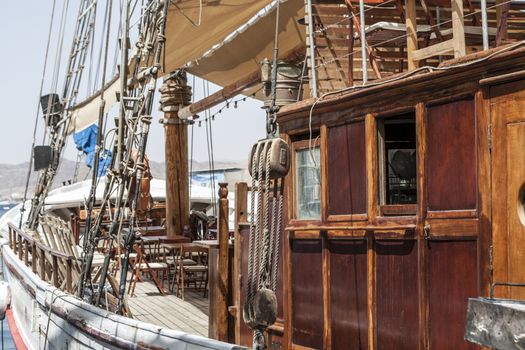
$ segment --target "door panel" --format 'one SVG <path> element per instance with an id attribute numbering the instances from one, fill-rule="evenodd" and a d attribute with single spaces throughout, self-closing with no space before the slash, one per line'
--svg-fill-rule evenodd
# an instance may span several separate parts
<path id="1" fill-rule="evenodd" d="M 330 288 L 332 349 L 368 349 L 368 336 L 367 273 L 367 241 L 347 241 L 341 240 L 329 242 L 330 256 Z"/>
<path id="2" fill-rule="evenodd" d="M 426 158 L 428 209 L 432 211 L 470 209 L 476 209 L 476 178 L 475 105 L 473 99 L 467 99 L 427 108 L 427 153 Z"/>
<path id="3" fill-rule="evenodd" d="M 492 139 L 492 223 L 494 254 L 494 282 L 502 282 L 525 283 L 525 256 L 522 251 L 525 244 L 525 219 L 523 207 L 523 192 L 525 181 L 525 80 L 496 86 L 491 88 L 491 119 L 493 132 Z M 496 287 L 495 296 L 518 299 L 525 299 L 525 288 L 513 287 Z"/>
<path id="4" fill-rule="evenodd" d="M 418 283 L 418 255 L 417 242 L 413 240 L 377 241 L 376 243 L 376 281 L 377 285 L 376 294 L 377 320 L 377 349 L 392 350 L 419 349 Z"/>
<path id="5" fill-rule="evenodd" d="M 298 345 L 318 349 L 322 348 L 323 342 L 323 328 L 324 324 L 323 315 L 323 290 L 322 261 L 322 246 L 320 240 L 293 240 L 291 243 L 291 267 L 292 273 L 291 277 L 292 309 L 292 343 Z"/>
<path id="6" fill-rule="evenodd" d="M 328 179 L 328 215 L 339 215 L 362 214 L 366 213 L 366 194 L 365 133 L 364 122 L 361 121 L 328 129 L 327 141 L 328 151 L 327 155 L 328 159 L 327 171 Z"/>
<path id="7" fill-rule="evenodd" d="M 467 301 L 469 297 L 477 297 L 477 243 L 474 239 L 469 241 L 432 241 L 428 243 L 428 276 L 430 349 L 435 350 L 462 349 L 479 349 L 476 345 L 468 342 L 463 339 L 467 308 Z"/>

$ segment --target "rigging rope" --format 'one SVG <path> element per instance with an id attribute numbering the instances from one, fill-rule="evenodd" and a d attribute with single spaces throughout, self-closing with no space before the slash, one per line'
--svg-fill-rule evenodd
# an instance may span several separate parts
<path id="1" fill-rule="evenodd" d="M 25 203 L 27 199 L 28 188 L 31 176 L 33 161 L 35 142 L 36 144 L 36 135 L 38 128 L 39 113 L 40 107 L 40 102 L 38 102 L 36 109 L 34 127 L 33 132 L 32 143 L 26 180 L 22 205 L 20 212 L 19 228 L 23 227 L 22 226 L 23 218 L 25 210 Z M 51 12 L 51 16 L 48 33 L 48 37 L 47 41 L 44 61 L 41 80 L 38 97 L 42 96 L 45 77 L 46 73 L 48 57 L 51 39 L 51 35 L 54 21 L 55 8 L 56 4 L 56 0 L 53 0 L 53 3 Z"/>
<path id="2" fill-rule="evenodd" d="M 250 166 L 252 181 L 250 196 L 251 210 L 248 261 L 248 268 L 246 301 L 243 307 L 243 317 L 245 322 L 253 331 L 253 349 L 260 350 L 266 349 L 266 341 L 264 331 L 275 322 L 277 314 L 277 303 L 276 292 L 282 225 L 282 220 L 284 180 L 289 168 L 289 149 L 285 141 L 276 137 L 278 130 L 276 119 L 276 114 L 279 108 L 276 104 L 276 94 L 278 59 L 279 7 L 281 1 L 277 0 L 274 46 L 274 54 L 271 78 L 271 103 L 267 110 L 266 139 L 260 141 L 252 147 Z M 257 207 L 255 208 L 255 197 L 257 197 Z M 273 183 L 273 192 L 271 188 Z"/>
<path id="3" fill-rule="evenodd" d="M 28 227 L 34 230 L 38 225 L 39 216 L 43 207 L 43 203 L 58 170 L 67 140 L 66 136 L 70 125 L 71 108 L 76 100 L 78 89 L 84 69 L 84 64 L 86 53 L 89 48 L 89 38 L 94 25 L 93 8 L 93 3 L 97 0 L 83 0 L 79 7 L 79 15 L 77 18 L 77 23 L 73 38 L 73 43 L 69 60 L 67 73 L 65 77 L 64 87 L 60 102 L 61 106 L 58 111 L 54 111 L 55 108 L 48 108 L 46 115 L 46 122 L 49 123 L 49 116 L 51 112 L 57 113 L 58 119 L 51 124 L 46 125 L 44 139 L 46 138 L 46 134 L 49 128 L 50 134 L 49 146 L 52 148 L 52 157 L 51 162 L 45 170 L 40 175 L 36 190 L 32 200 L 32 204 L 27 223 Z M 54 66 L 59 67 L 60 58 L 58 54 L 62 49 L 64 36 L 65 20 L 69 1 L 67 0 L 64 4 L 62 16 L 64 20 L 60 24 L 61 38 L 58 46 L 57 59 Z M 58 67 L 53 74 L 58 78 Z M 90 25 L 86 26 L 86 20 Z"/>

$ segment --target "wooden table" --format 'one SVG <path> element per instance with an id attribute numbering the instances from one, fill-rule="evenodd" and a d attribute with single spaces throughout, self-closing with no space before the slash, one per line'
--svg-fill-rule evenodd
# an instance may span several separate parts
<path id="1" fill-rule="evenodd" d="M 158 236 L 165 235 L 166 233 L 166 228 L 162 226 L 142 226 L 138 228 L 140 229 L 139 230 L 143 236 Z"/>
<path id="2" fill-rule="evenodd" d="M 180 235 L 171 236 L 165 235 L 156 235 L 154 236 L 141 236 L 140 239 L 141 240 L 145 242 L 159 241 L 169 243 L 190 243 L 190 239 L 188 237 Z"/>
<path id="3" fill-rule="evenodd" d="M 167 239 L 167 235 L 156 235 L 154 236 L 140 236 L 139 239 L 145 242 L 150 243 L 148 242 L 159 241 L 165 241 L 163 240 Z"/>

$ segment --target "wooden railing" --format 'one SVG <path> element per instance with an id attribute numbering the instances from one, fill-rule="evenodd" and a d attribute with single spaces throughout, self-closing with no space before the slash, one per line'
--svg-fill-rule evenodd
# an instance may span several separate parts
<path id="1" fill-rule="evenodd" d="M 76 263 L 75 257 L 53 249 L 43 244 L 26 232 L 9 223 L 9 245 L 12 250 L 25 265 L 32 268 L 33 273 L 37 274 L 41 279 L 67 292 L 72 293 L 74 288 L 72 275 L 73 269 L 73 264 Z"/>

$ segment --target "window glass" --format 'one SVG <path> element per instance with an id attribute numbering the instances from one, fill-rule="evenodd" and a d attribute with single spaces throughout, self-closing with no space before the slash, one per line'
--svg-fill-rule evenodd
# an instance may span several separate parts
<path id="1" fill-rule="evenodd" d="M 321 196 L 320 158 L 320 150 L 318 146 L 312 149 L 308 148 L 296 151 L 296 187 L 297 219 L 320 219 L 321 213 L 321 204 L 320 200 Z"/>
<path id="2" fill-rule="evenodd" d="M 416 165 L 416 140 L 415 119 L 390 119 L 384 121 L 383 140 L 383 147 L 384 153 L 382 157 L 384 164 L 384 175 L 383 180 L 385 197 L 382 204 L 417 204 Z"/>

